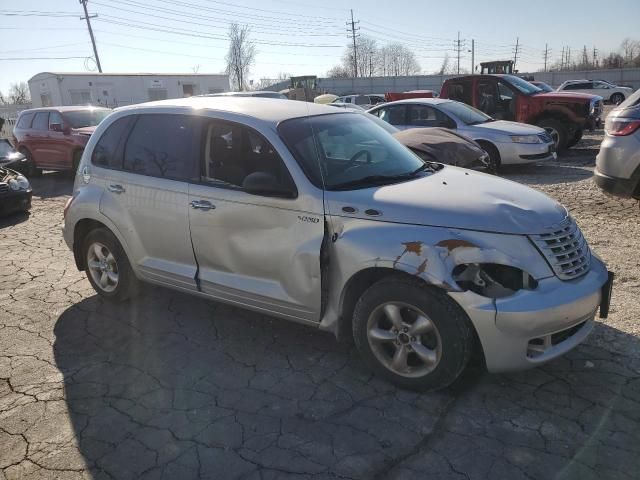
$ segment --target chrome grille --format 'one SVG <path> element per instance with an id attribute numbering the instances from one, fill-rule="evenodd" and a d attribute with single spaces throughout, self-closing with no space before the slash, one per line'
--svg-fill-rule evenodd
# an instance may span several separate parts
<path id="1" fill-rule="evenodd" d="M 588 272 L 591 264 L 591 255 L 588 245 L 579 228 L 573 220 L 569 220 L 565 225 L 550 233 L 535 235 L 531 236 L 533 241 L 546 258 L 556 275 L 563 280 L 568 280 L 576 278 Z"/>
<path id="2" fill-rule="evenodd" d="M 8 184 L 4 183 L 0 183 L 0 194 L 5 193 L 6 193 L 9 191 L 9 187 Z"/>

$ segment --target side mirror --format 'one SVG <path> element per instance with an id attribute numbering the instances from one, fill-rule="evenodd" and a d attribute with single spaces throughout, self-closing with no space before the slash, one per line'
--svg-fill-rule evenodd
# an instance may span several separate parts
<path id="1" fill-rule="evenodd" d="M 282 197 L 287 198 L 293 198 L 297 195 L 294 190 L 280 184 L 274 175 L 266 172 L 254 172 L 246 176 L 242 184 L 242 187 L 245 192 L 256 195 Z"/>

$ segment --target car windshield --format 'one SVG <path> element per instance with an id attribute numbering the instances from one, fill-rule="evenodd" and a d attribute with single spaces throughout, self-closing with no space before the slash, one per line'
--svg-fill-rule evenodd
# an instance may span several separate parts
<path id="1" fill-rule="evenodd" d="M 293 119 L 282 122 L 278 128 L 279 133 L 308 177 L 317 187 L 329 190 L 351 190 L 407 181 L 421 175 L 429 166 L 395 139 L 384 129 L 363 114 L 351 113 L 338 113 Z"/>
<path id="2" fill-rule="evenodd" d="M 534 85 L 545 92 L 553 92 L 554 90 L 551 86 L 544 82 L 538 82 L 538 83 Z"/>
<path id="3" fill-rule="evenodd" d="M 10 155 L 15 152 L 15 151 L 11 145 L 8 140 L 0 140 L 0 158 L 4 158 Z"/>
<path id="4" fill-rule="evenodd" d="M 400 130 L 394 126 L 374 115 L 367 112 L 362 112 L 364 117 L 372 121 L 388 132 L 388 133 L 393 134 L 399 132 Z M 358 113 L 362 113 L 359 110 Z"/>
<path id="5" fill-rule="evenodd" d="M 87 110 L 67 111 L 62 114 L 69 124 L 71 128 L 77 128 L 97 126 L 111 111 L 110 109 L 85 109 Z"/>
<path id="6" fill-rule="evenodd" d="M 543 90 L 534 85 L 527 81 L 519 77 L 512 75 L 504 75 L 502 78 L 522 93 L 526 95 L 530 95 L 543 92 Z"/>
<path id="7" fill-rule="evenodd" d="M 478 109 L 462 103 L 454 101 L 447 101 L 437 105 L 439 109 L 448 114 L 457 118 L 467 125 L 472 125 L 489 122 L 495 120 Z"/>

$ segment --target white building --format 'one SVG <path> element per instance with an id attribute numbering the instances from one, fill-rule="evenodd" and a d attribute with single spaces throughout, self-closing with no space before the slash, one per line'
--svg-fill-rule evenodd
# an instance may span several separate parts
<path id="1" fill-rule="evenodd" d="M 229 90 L 229 79 L 227 74 L 162 74 L 140 73 L 133 74 L 119 73 L 65 73 L 43 72 L 35 75 L 28 82 L 34 107 L 90 104 L 114 107 L 170 98 L 178 98 L 201 94 L 225 92 Z"/>

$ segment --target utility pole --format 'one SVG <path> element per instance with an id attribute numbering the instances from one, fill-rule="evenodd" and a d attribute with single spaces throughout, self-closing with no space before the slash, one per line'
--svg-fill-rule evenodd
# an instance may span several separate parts
<path id="1" fill-rule="evenodd" d="M 547 72 L 547 67 L 548 55 L 549 51 L 548 48 L 548 44 L 545 44 L 544 62 L 544 71 Z"/>
<path id="2" fill-rule="evenodd" d="M 519 37 L 517 37 L 514 54 L 514 71 L 516 66 L 517 62 L 517 59 L 519 51 Z"/>
<path id="3" fill-rule="evenodd" d="M 357 58 L 357 54 L 356 37 L 359 36 L 355 33 L 360 29 L 355 26 L 360 22 L 354 22 L 353 11 L 351 8 L 351 21 L 347 22 L 347 26 L 351 27 L 346 31 L 350 32 L 350 36 L 353 42 L 353 48 L 354 70 L 354 77 L 356 78 L 358 77 Z"/>
<path id="4" fill-rule="evenodd" d="M 102 73 L 101 63 L 98 54 L 96 44 L 91 25 L 90 18 L 94 18 L 98 15 L 89 15 L 87 9 L 87 4 L 88 0 L 78 0 L 82 5 L 84 10 L 85 16 L 80 18 L 81 20 L 85 18 L 87 25 L 90 37 L 92 42 L 95 60 L 98 68 L 98 72 Z"/>
<path id="5" fill-rule="evenodd" d="M 593 50 L 593 67 L 594 69 L 597 68 L 597 54 L 598 52 L 594 45 Z"/>
<path id="6" fill-rule="evenodd" d="M 570 48 L 571 47 L 567 46 L 567 56 L 566 60 L 567 70 L 570 70 L 571 66 L 571 59 L 570 61 L 571 55 Z"/>
<path id="7" fill-rule="evenodd" d="M 565 48 L 563 45 L 562 50 L 561 61 L 560 70 L 563 70 L 564 68 L 565 52 Z"/>
<path id="8" fill-rule="evenodd" d="M 461 46 L 460 33 L 458 30 L 458 35 L 456 44 L 457 60 L 457 73 L 459 76 L 460 72 L 460 62 Z"/>
<path id="9" fill-rule="evenodd" d="M 475 41 L 476 40 L 472 39 L 471 44 L 471 74 L 474 74 L 475 70 Z"/>
<path id="10" fill-rule="evenodd" d="M 586 45 L 584 45 L 583 50 L 583 59 L 582 61 L 583 65 L 587 66 L 588 64 L 588 57 Z"/>

